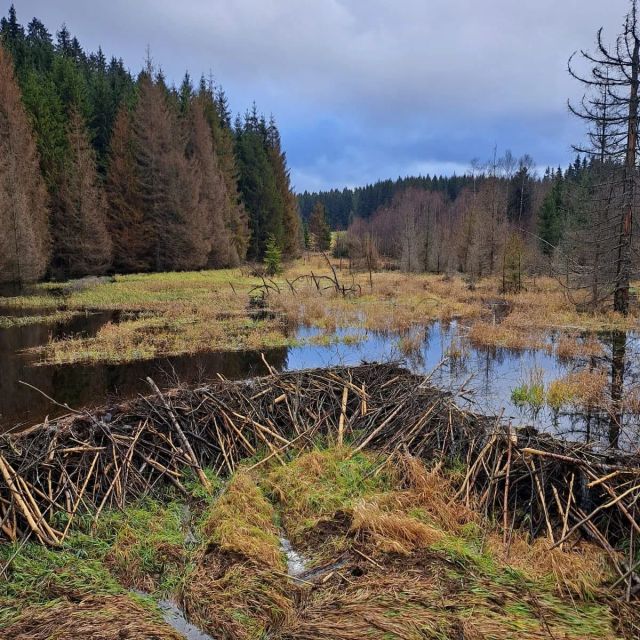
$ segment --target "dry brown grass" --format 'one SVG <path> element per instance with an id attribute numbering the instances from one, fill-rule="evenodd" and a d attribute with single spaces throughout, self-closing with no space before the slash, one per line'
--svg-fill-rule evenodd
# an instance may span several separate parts
<path id="1" fill-rule="evenodd" d="M 419 553 L 410 558 L 392 557 L 377 567 L 363 561 L 337 580 L 315 589 L 304 591 L 298 612 L 274 637 L 290 640 L 348 640 L 401 638 L 411 640 L 450 638 L 508 640 L 561 638 L 565 640 L 603 639 L 614 640 L 613 619 L 610 613 L 593 613 L 591 618 L 579 612 L 579 604 L 567 604 L 546 595 L 541 597 L 523 582 L 505 579 L 492 581 L 478 577 L 473 570 L 467 575 L 455 572 L 447 561 L 436 555 Z"/>
<path id="2" fill-rule="evenodd" d="M 352 518 L 350 532 L 357 541 L 372 545 L 377 551 L 385 553 L 399 553 L 407 555 L 417 549 L 426 548 L 442 540 L 443 532 L 428 524 L 421 522 L 401 511 L 384 509 L 374 501 L 361 501 L 355 505 L 352 511 Z"/>
<path id="3" fill-rule="evenodd" d="M 112 282 L 100 283 L 72 293 L 63 300 L 68 310 L 107 309 L 142 312 L 141 316 L 102 328 L 96 337 L 66 339 L 53 342 L 38 351 L 48 362 L 112 361 L 117 362 L 204 351 L 263 348 L 291 344 L 286 327 L 301 323 L 332 333 L 338 328 L 347 328 L 402 332 L 434 320 L 448 321 L 453 318 L 463 318 L 472 325 L 475 343 L 516 348 L 546 348 L 545 338 L 551 330 L 559 333 L 633 328 L 637 322 L 634 316 L 625 317 L 611 312 L 579 313 L 555 279 L 541 278 L 527 282 L 521 293 L 502 295 L 500 278 L 485 278 L 470 287 L 462 277 L 431 274 L 407 274 L 397 271 L 382 271 L 372 274 L 373 287 L 369 287 L 369 273 L 340 270 L 338 261 L 332 261 L 342 283 L 361 286 L 362 296 L 344 297 L 331 288 L 319 291 L 310 279 L 297 280 L 294 294 L 287 283 L 312 272 L 318 276 L 332 275 L 323 256 L 312 255 L 286 265 L 284 273 L 275 280 L 281 293 L 269 293 L 268 302 L 276 317 L 258 320 L 249 317 L 249 292 L 260 280 L 251 274 L 249 269 L 119 276 Z M 50 296 L 41 295 L 9 299 L 8 305 L 47 308 L 60 303 Z M 493 326 L 490 305 L 497 300 L 508 303 L 510 311 L 498 326 Z M 580 347 L 566 343 L 559 347 L 567 353 L 572 349 L 591 351 L 592 343 Z"/>
<path id="4" fill-rule="evenodd" d="M 279 570 L 284 570 L 285 566 L 284 559 L 279 547 L 279 540 L 275 519 L 276 515 L 272 504 L 267 500 L 258 486 L 255 478 L 249 472 L 242 470 L 234 475 L 224 492 L 210 509 L 203 524 L 202 529 L 208 545 L 214 545 L 223 552 L 230 552 Z"/>
<path id="5" fill-rule="evenodd" d="M 623 400 L 623 410 L 629 412 L 635 415 L 640 415 L 640 386 L 636 385 L 626 388 Z"/>
<path id="6" fill-rule="evenodd" d="M 296 589 L 288 579 L 257 563 L 244 561 L 217 553 L 211 553 L 206 556 L 188 578 L 185 585 L 182 598 L 185 611 L 191 621 L 209 632 L 213 637 L 225 640 L 258 640 L 265 637 L 269 630 L 284 625 L 293 614 Z"/>
<path id="7" fill-rule="evenodd" d="M 600 357 L 604 355 L 604 348 L 601 342 L 592 336 L 583 338 L 579 335 L 571 333 L 565 334 L 559 336 L 555 348 L 556 355 L 563 359 L 585 358 L 593 356 Z"/>
<path id="8" fill-rule="evenodd" d="M 408 454 L 401 454 L 394 460 L 397 476 L 400 480 L 400 498 L 406 507 L 417 506 L 425 510 L 434 522 L 447 532 L 456 534 L 460 532 L 463 526 L 478 521 L 478 514 L 461 502 L 452 500 L 455 492 L 451 479 L 443 474 L 438 466 L 429 471 L 420 459 Z"/>
<path id="9" fill-rule="evenodd" d="M 606 372 L 600 369 L 582 369 L 555 380 L 549 384 L 547 392 L 547 403 L 556 410 L 568 406 L 572 406 L 578 409 L 587 409 L 591 407 L 606 408 L 608 402 L 607 397 L 607 388 L 610 383 Z"/>
<path id="10" fill-rule="evenodd" d="M 127 596 L 94 596 L 83 599 L 79 602 L 61 601 L 49 606 L 34 606 L 26 609 L 20 617 L 7 628 L 2 630 L 1 637 L 14 640 L 184 640 L 183 636 L 133 599 Z"/>
<path id="11" fill-rule="evenodd" d="M 552 577 L 557 593 L 587 598 L 593 597 L 611 577 L 611 569 L 602 550 L 594 545 L 584 542 L 573 545 L 571 549 L 552 548 L 551 544 L 545 537 L 533 540 L 515 531 L 506 547 L 499 533 L 493 533 L 487 537 L 487 547 L 498 560 L 521 571 L 531 580 L 544 580 Z"/>
<path id="12" fill-rule="evenodd" d="M 428 576 L 419 576 L 388 570 L 383 575 L 373 574 L 316 590 L 308 594 L 298 615 L 278 635 L 282 640 L 387 640 L 391 638 L 401 638 L 407 640 L 418 640 L 426 638 L 445 638 L 452 629 L 452 619 L 438 614 L 437 603 L 442 601 L 442 594 L 436 582 Z"/>
<path id="13" fill-rule="evenodd" d="M 531 349 L 551 351 L 551 345 L 545 341 L 543 333 L 532 333 L 528 330 L 523 330 L 506 323 L 496 324 L 480 321 L 471 326 L 468 336 L 471 342 L 477 346 L 485 346 L 521 350 Z"/>
<path id="14" fill-rule="evenodd" d="M 185 609 L 191 619 L 215 636 L 227 639 L 261 639 L 270 627 L 282 625 L 293 610 L 294 589 L 286 576 L 286 564 L 280 548 L 274 508 L 257 485 L 255 476 L 244 469 L 235 474 L 222 494 L 210 509 L 202 525 L 205 540 L 200 558 L 195 568 L 186 578 L 182 594 Z"/>

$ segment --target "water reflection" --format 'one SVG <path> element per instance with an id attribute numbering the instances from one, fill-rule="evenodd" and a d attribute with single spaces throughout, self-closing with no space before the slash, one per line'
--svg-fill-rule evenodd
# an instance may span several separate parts
<path id="1" fill-rule="evenodd" d="M 50 402 L 43 394 L 73 408 L 96 406 L 147 391 L 146 377 L 151 375 L 160 386 L 167 387 L 179 380 L 186 383 L 194 383 L 220 374 L 232 379 L 254 376 L 266 372 L 259 352 L 230 352 L 189 355 L 116 365 L 102 364 L 34 366 L 35 358 L 24 350 L 67 335 L 94 335 L 105 323 L 118 320 L 117 314 L 110 312 L 79 315 L 68 322 L 53 325 L 33 324 L 0 330 L 0 430 L 19 429 L 41 421 L 47 416 L 51 417 L 65 413 L 65 409 Z M 273 349 L 266 353 L 269 362 L 278 369 L 284 366 L 286 349 Z M 19 381 L 25 382 L 44 392 L 39 393 Z"/>
<path id="2" fill-rule="evenodd" d="M 604 357 L 561 359 L 548 350 L 519 351 L 497 348 L 474 348 L 464 337 L 467 327 L 455 321 L 415 327 L 405 334 L 340 329 L 338 336 L 348 342 L 312 344 L 321 337 L 317 330 L 303 327 L 297 330 L 297 338 L 308 343 L 301 346 L 268 350 L 264 353 L 270 364 L 281 371 L 338 365 L 354 365 L 363 362 L 402 360 L 416 373 L 432 373 L 430 381 L 442 388 L 457 393 L 461 404 L 473 404 L 476 410 L 495 415 L 501 414 L 515 424 L 530 424 L 568 438 L 582 441 L 597 440 L 615 447 L 629 448 L 637 443 L 638 417 L 628 412 L 624 397 L 638 381 L 637 336 L 622 331 L 598 336 L 607 351 Z M 0 330 L 0 430 L 27 426 L 64 411 L 33 390 L 19 383 L 24 380 L 59 402 L 75 408 L 99 405 L 148 391 L 145 378 L 150 375 L 162 386 L 170 386 L 175 380 L 190 383 L 215 378 L 218 373 L 233 380 L 266 373 L 260 352 L 229 352 L 189 355 L 118 365 L 85 365 L 33 366 L 33 359 L 22 350 L 46 343 L 52 337 L 74 334 L 93 335 L 106 322 L 119 320 L 113 313 L 81 315 L 61 325 L 31 325 Z M 523 412 L 511 399 L 511 392 L 535 369 L 541 371 L 547 383 L 579 368 L 607 368 L 610 376 L 610 411 L 595 409 L 554 411 L 545 406 L 534 416 Z M 360 339 L 353 343 L 354 334 Z"/>
<path id="3" fill-rule="evenodd" d="M 609 434 L 609 442 L 612 447 L 618 448 L 619 444 L 621 427 L 623 422 L 623 388 L 626 358 L 626 349 L 627 337 L 625 332 L 616 331 L 611 333 L 611 373 L 610 377 L 611 383 L 611 404 Z"/>

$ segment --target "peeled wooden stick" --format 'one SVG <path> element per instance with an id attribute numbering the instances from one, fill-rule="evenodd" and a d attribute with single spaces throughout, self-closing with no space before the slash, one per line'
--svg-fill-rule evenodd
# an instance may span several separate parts
<path id="1" fill-rule="evenodd" d="M 365 388 L 365 383 L 362 383 L 362 390 L 361 411 L 361 415 L 364 417 L 367 413 L 367 398 Z"/>
<path id="2" fill-rule="evenodd" d="M 147 377 L 147 381 L 163 403 L 171 419 L 173 426 L 176 431 L 181 442 L 188 454 L 199 478 L 206 490 L 211 491 L 212 487 L 210 482 L 199 463 L 197 458 L 188 440 L 169 405 L 160 390 L 152 379 L 151 377 Z"/>
<path id="3" fill-rule="evenodd" d="M 533 463 L 531 463 L 531 467 L 536 487 L 543 510 L 544 515 L 548 533 L 552 545 L 554 545 L 554 541 L 553 530 L 549 517 L 546 502 L 541 484 L 538 475 L 538 473 Z"/>
<path id="4" fill-rule="evenodd" d="M 70 527 L 81 502 L 89 481 L 92 475 L 101 451 L 97 451 L 94 457 L 84 482 L 78 495 L 77 499 L 71 512 L 66 526 L 61 537 L 60 542 L 64 541 Z"/>
<path id="5" fill-rule="evenodd" d="M 566 535 L 568 524 L 569 515 L 571 507 L 571 503 L 573 499 L 573 487 L 575 476 L 572 472 L 569 487 L 569 493 L 567 501 L 566 509 L 564 511 L 563 523 L 563 527 L 561 537 L 564 539 Z M 563 543 L 559 546 L 562 550 Z"/>
<path id="6" fill-rule="evenodd" d="M 512 444 L 511 425 L 509 425 L 507 459 L 505 471 L 505 482 L 503 502 L 503 544 L 506 545 L 508 538 L 508 505 L 509 495 L 510 475 L 512 451 Z"/>
<path id="7" fill-rule="evenodd" d="M 39 522 L 42 518 L 41 513 L 39 519 L 32 511 L 29 505 L 23 496 L 21 491 L 14 479 L 14 473 L 10 466 L 6 461 L 4 457 L 0 453 L 0 470 L 16 502 L 20 508 L 31 529 L 39 539 L 46 543 L 55 545 L 59 542 L 55 537 L 50 538 Z"/>
<path id="8" fill-rule="evenodd" d="M 344 426 L 346 415 L 346 410 L 348 395 L 348 387 L 349 386 L 345 385 L 343 390 L 341 406 L 341 412 L 339 420 L 338 431 L 338 446 L 343 446 Z"/>

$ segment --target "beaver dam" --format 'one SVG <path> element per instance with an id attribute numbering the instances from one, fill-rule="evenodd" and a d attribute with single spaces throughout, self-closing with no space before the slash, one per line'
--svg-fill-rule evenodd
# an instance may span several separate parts
<path id="1" fill-rule="evenodd" d="M 428 380 L 390 364 L 273 374 L 244 382 L 225 381 L 162 393 L 149 379 L 149 395 L 97 411 L 75 413 L 0 439 L 0 619 L 1 637 L 29 640 L 52 638 L 240 638 L 325 639 L 639 638 L 640 537 L 640 460 L 561 440 L 530 430 L 514 430 L 496 419 L 461 410 L 449 395 L 428 385 Z"/>

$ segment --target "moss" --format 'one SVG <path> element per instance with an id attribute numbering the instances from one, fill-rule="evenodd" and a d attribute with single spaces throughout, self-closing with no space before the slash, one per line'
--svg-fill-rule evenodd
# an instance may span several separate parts
<path id="1" fill-rule="evenodd" d="M 353 454 L 348 448 L 333 448 L 325 450 L 316 450 L 302 455 L 285 466 L 277 468 L 269 474 L 265 481 L 265 486 L 270 495 L 278 502 L 282 512 L 284 525 L 292 539 L 299 540 L 304 532 L 312 528 L 321 520 L 333 517 L 337 512 L 350 510 L 357 501 L 388 489 L 392 486 L 393 481 L 389 473 L 379 469 L 374 457 L 364 453 Z"/>
<path id="2" fill-rule="evenodd" d="M 31 604 L 38 604 L 57 601 L 62 598 L 80 599 L 93 595 L 116 595 L 124 591 L 102 563 L 97 560 L 82 557 L 83 554 L 72 549 L 58 550 L 49 549 L 37 543 L 27 543 L 23 545 L 0 545 L 0 565 L 11 561 L 5 580 L 0 580 L 0 626 L 18 615 L 23 609 Z"/>

